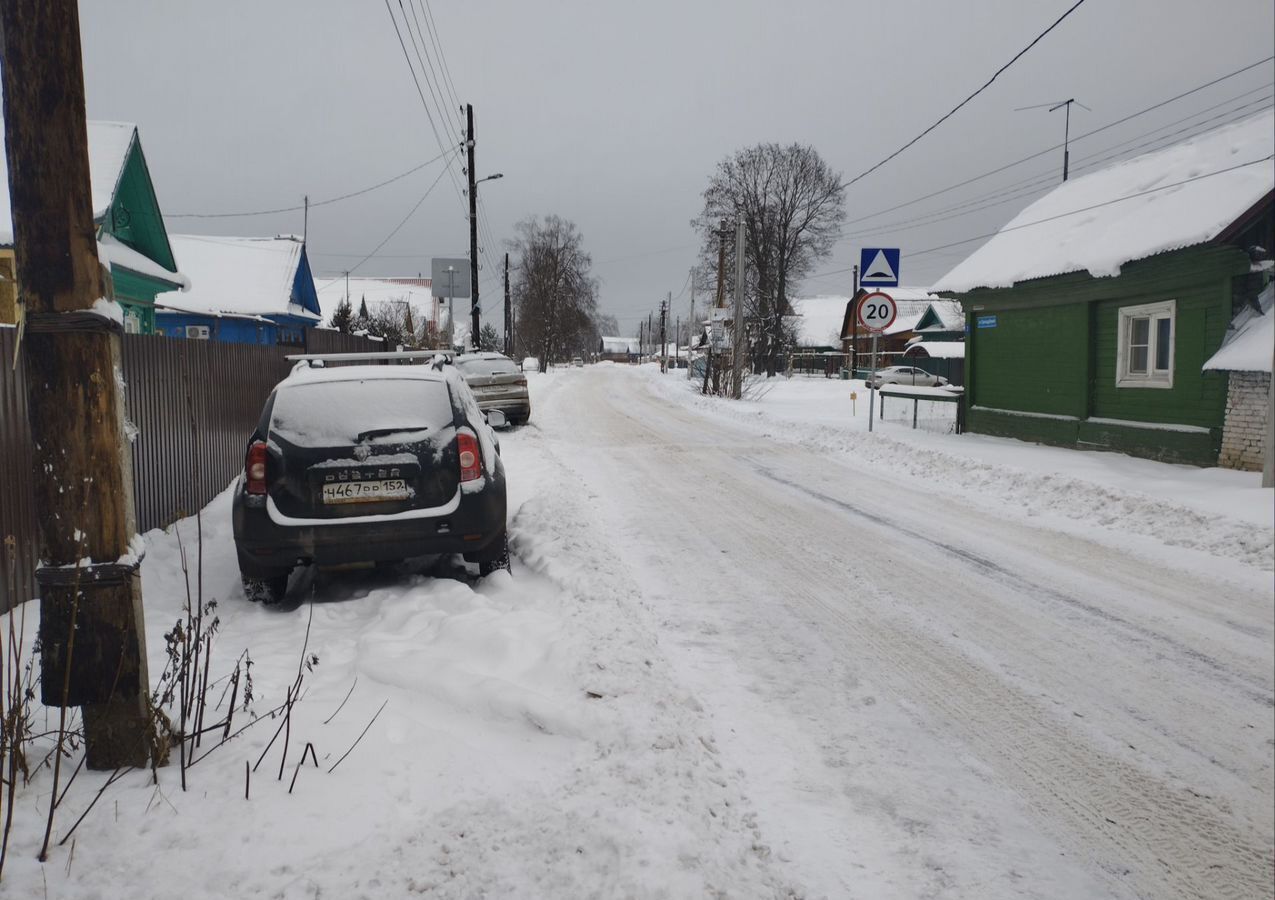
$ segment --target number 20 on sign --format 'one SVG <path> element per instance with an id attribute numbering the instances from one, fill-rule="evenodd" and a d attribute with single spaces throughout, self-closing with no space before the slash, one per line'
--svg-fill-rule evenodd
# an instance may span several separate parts
<path id="1" fill-rule="evenodd" d="M 885 330 L 893 323 L 897 315 L 897 306 L 893 298 L 886 293 L 877 291 L 865 294 L 860 300 L 857 311 L 858 322 L 870 332 L 878 333 Z"/>

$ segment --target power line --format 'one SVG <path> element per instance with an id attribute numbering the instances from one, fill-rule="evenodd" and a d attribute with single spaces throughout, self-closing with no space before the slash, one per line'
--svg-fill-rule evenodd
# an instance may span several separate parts
<path id="1" fill-rule="evenodd" d="M 848 221 L 847 226 L 871 219 L 882 214 L 894 211 L 963 187 L 1057 150 L 1063 146 L 1061 142 L 1027 156 L 954 184 L 913 199 Z M 1198 86 L 1073 138 L 1075 142 L 1110 129 L 1194 94 L 1274 60 L 1274 55 L 1249 64 Z"/>
<path id="2" fill-rule="evenodd" d="M 340 276 L 324 284 L 321 290 L 334 283 L 341 277 L 345 277 L 359 268 L 370 259 L 392 239 L 415 213 L 441 180 L 443 176 L 451 167 L 446 167 L 434 180 L 429 187 L 407 214 L 383 240 L 366 256 Z"/>
<path id="3" fill-rule="evenodd" d="M 419 81 L 400 28 L 389 1 L 385 0 L 385 4 L 393 25 L 418 94 L 440 151 L 447 154 L 447 147 L 440 134 L 430 107 Z M 455 174 L 451 168 L 451 159 L 447 160 L 447 170 L 458 198 L 464 206 L 464 201 Z"/>
<path id="4" fill-rule="evenodd" d="M 955 107 L 901 147 L 868 169 L 848 181 L 841 183 L 843 188 L 854 184 L 898 156 L 935 129 L 985 90 L 1005 71 L 1030 50 L 1072 13 L 1083 4 L 1086 0 L 1078 0 L 1055 21 L 1001 67 L 980 87 L 959 103 Z"/>
<path id="5" fill-rule="evenodd" d="M 1036 226 L 1070 216 L 1079 214 L 1180 186 L 1275 159 L 1275 154 L 1270 154 L 1265 157 L 1188 178 L 1175 182 L 1161 185 L 1142 191 L 1018 225 L 1005 227 L 986 233 L 937 246 L 908 252 L 909 259 L 1003 234 Z M 822 278 L 851 271 L 852 266 L 808 276 L 808 278 Z"/>
<path id="6" fill-rule="evenodd" d="M 1056 174 L 1051 171 L 1006 186 L 997 192 L 976 197 L 956 205 L 928 213 L 918 218 L 885 224 L 856 231 L 842 231 L 838 240 L 852 239 L 870 235 L 887 234 L 938 223 L 978 212 L 1037 193 L 1056 186 Z M 1226 119 L 1223 125 L 1246 118 L 1250 115 L 1249 107 L 1271 100 L 1273 95 L 1269 95 L 1182 129 L 1096 159 L 1101 154 L 1170 126 L 1164 126 L 1081 158 L 1077 163 L 1094 160 L 1085 165 L 1075 167 L 1074 172 L 1087 171 L 1116 159 L 1125 158 L 1144 150 L 1157 149 L 1215 129 L 1222 126 L 1211 124 L 1220 119 Z M 1194 118 L 1198 113 L 1185 118 Z"/>
<path id="7" fill-rule="evenodd" d="M 438 30 L 428 0 L 424 0 L 424 6 L 426 17 L 426 25 L 444 76 L 444 83 L 450 92 L 452 106 L 459 126 L 460 122 L 459 111 L 461 106 L 442 47 L 442 42 L 438 35 Z"/>
<path id="8" fill-rule="evenodd" d="M 445 152 L 406 171 L 369 187 L 328 199 L 316 201 L 309 204 L 310 209 L 335 203 L 368 193 L 403 179 L 443 158 L 448 153 Z M 189 218 L 214 219 L 219 218 L 250 217 L 277 214 L 305 210 L 305 204 L 291 207 L 232 213 L 201 213 L 165 214 L 164 218 L 172 219 Z"/>

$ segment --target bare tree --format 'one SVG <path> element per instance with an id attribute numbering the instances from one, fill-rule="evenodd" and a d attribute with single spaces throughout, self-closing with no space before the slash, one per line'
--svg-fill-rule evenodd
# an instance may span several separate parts
<path id="1" fill-rule="evenodd" d="M 516 310 L 519 338 L 525 349 L 540 356 L 543 365 L 591 352 L 596 342 L 596 309 L 597 281 L 591 274 L 591 257 L 583 248 L 583 237 L 573 223 L 554 214 L 541 219 L 532 216 L 518 224 L 516 238 L 509 243 L 510 252 L 518 257 L 518 263 L 511 273 L 511 288 Z"/>
<path id="2" fill-rule="evenodd" d="M 721 221 L 744 222 L 746 237 L 746 283 L 745 312 L 750 324 L 754 367 L 775 374 L 779 356 L 791 342 L 791 329 L 784 321 L 789 312 L 788 291 L 830 253 L 845 215 L 844 190 L 840 173 L 832 171 L 811 146 L 767 143 L 744 149 L 722 160 L 703 194 L 704 206 L 701 215 L 692 222 L 702 236 L 701 269 L 716 275 Z M 727 273 L 733 272 L 733 242 L 727 241 Z M 727 296 L 734 293 L 728 277 L 725 287 Z"/>

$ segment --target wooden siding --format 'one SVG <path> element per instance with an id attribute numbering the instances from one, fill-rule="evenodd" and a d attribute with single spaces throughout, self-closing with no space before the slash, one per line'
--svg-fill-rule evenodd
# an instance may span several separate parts
<path id="1" fill-rule="evenodd" d="M 1084 416 L 1087 375 L 1086 340 L 1087 325 L 1086 310 L 1082 304 L 1029 310 L 1002 309 L 973 312 L 967 353 L 975 363 L 967 369 L 966 376 L 970 383 L 972 404 L 983 407 L 1058 415 Z M 977 317 L 996 316 L 996 328 L 977 328 Z"/>
<path id="2" fill-rule="evenodd" d="M 962 297 L 970 329 L 966 378 L 969 384 L 969 430 L 1059 445 L 1104 448 L 1155 458 L 1204 465 L 1217 464 L 1226 399 L 1226 375 L 1200 371 L 1204 362 L 1219 347 L 1231 317 L 1233 280 L 1249 271 L 1247 254 L 1233 247 L 1195 247 L 1128 264 L 1118 277 L 1097 279 L 1085 274 L 1071 274 L 1019 284 L 1012 288 L 974 291 Z M 1170 299 L 1176 300 L 1174 386 L 1169 389 L 1115 387 L 1119 308 Z M 1188 430 L 1153 429 L 1103 420 L 1187 426 Z M 997 316 L 996 328 L 977 329 L 978 316 Z"/>

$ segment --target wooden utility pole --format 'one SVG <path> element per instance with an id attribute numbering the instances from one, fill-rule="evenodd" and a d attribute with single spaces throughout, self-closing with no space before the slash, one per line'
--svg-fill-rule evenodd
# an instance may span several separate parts
<path id="1" fill-rule="evenodd" d="M 661 374 L 667 374 L 667 328 L 666 330 L 668 309 L 671 304 L 671 291 L 669 291 L 666 301 L 661 304 L 660 315 L 660 354 Z"/>
<path id="2" fill-rule="evenodd" d="M 87 764 L 93 770 L 145 765 L 149 755 L 148 685 L 138 560 L 130 545 L 135 529 L 129 449 L 124 430 L 119 318 L 97 304 L 107 291 L 98 259 L 92 210 L 80 37 L 76 0 L 4 0 L 0 7 L 6 145 L 19 293 L 27 308 L 24 343 L 30 429 L 34 448 L 33 480 L 40 536 L 39 569 L 42 701 L 50 706 L 82 706 Z"/>
<path id="3" fill-rule="evenodd" d="M 467 165 L 470 236 L 471 284 L 471 343 L 476 349 L 480 326 L 479 283 L 477 198 L 475 178 L 475 148 L 473 114 L 472 105 L 466 103 L 467 131 Z"/>
<path id="4" fill-rule="evenodd" d="M 504 319 L 505 355 L 513 357 L 513 324 L 509 277 L 509 253 L 504 254 Z"/>

